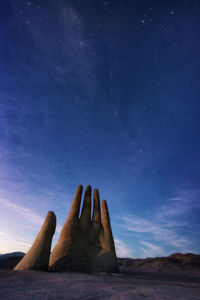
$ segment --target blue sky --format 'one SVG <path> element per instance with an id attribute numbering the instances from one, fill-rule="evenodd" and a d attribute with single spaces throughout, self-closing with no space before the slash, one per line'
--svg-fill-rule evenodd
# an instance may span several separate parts
<path id="1" fill-rule="evenodd" d="M 57 241 L 59 233 L 66 218 L 77 186 L 81 184 L 99 188 L 101 197 L 108 201 L 118 256 L 145 257 L 166 255 L 176 252 L 200 252 L 200 188 L 199 184 L 200 168 L 200 152 L 199 125 L 200 105 L 199 99 L 200 43 L 200 1 L 125 1 L 120 0 L 100 1 L 63 1 L 20 1 L 2 0 L 0 6 L 0 181 L 0 253 L 15 251 L 27 251 L 38 232 L 48 210 L 53 210 L 57 217 L 57 229 L 53 243 Z"/>

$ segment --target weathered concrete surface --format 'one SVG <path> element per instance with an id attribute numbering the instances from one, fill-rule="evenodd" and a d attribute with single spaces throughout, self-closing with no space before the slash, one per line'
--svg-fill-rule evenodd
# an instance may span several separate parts
<path id="1" fill-rule="evenodd" d="M 44 223 L 41 229 L 32 246 L 25 256 L 23 258 L 17 265 L 14 269 L 15 270 L 48 270 L 49 259 L 51 247 L 52 238 L 55 232 L 56 224 L 56 217 L 54 213 L 52 212 L 48 212 Z"/>
<path id="2" fill-rule="evenodd" d="M 116 256 L 115 247 L 110 222 L 109 214 L 107 204 L 105 200 L 102 201 L 102 222 L 101 219 L 101 213 L 99 193 L 97 189 L 94 190 L 93 197 L 93 213 L 91 219 L 91 186 L 87 186 L 84 197 L 84 200 L 81 215 L 79 215 L 83 187 L 80 185 L 77 190 L 67 219 L 64 225 L 58 242 L 50 256 L 49 271 L 70 271 L 93 272 L 119 272 L 118 262 Z"/>

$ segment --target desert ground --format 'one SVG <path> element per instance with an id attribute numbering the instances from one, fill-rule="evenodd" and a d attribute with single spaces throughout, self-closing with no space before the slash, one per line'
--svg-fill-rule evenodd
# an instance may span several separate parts
<path id="1" fill-rule="evenodd" d="M 164 276 L 146 273 L 124 274 L 114 275 L 100 274 L 96 275 L 92 274 L 70 273 L 52 273 L 36 271 L 17 272 L 7 271 L 0 271 L 0 299 L 4 300 L 24 299 L 29 300 L 45 299 L 43 300 L 66 299 L 136 299 L 134 300 L 147 299 L 158 300 L 185 299 L 189 300 L 196 299 L 200 299 L 200 281 L 197 277 L 189 278 L 179 275 L 176 279 L 176 276 Z"/>
<path id="2" fill-rule="evenodd" d="M 176 299 L 187 300 L 200 299 L 200 275 L 199 268 L 196 268 L 196 262 L 198 265 L 197 256 L 195 259 L 195 268 L 184 267 L 171 258 L 160 258 L 143 260 L 119 259 L 121 274 L 89 274 L 68 272 L 58 273 L 35 271 L 12 271 L 12 267 L 16 264 L 17 260 L 16 258 L 9 259 L 5 262 L 0 264 L 0 300 L 13 300 L 17 299 L 34 300 L 40 299 L 44 300 L 65 299 L 131 299 L 138 300 L 142 299 L 155 300 L 178 300 Z M 192 258 L 192 264 L 194 264 L 194 258 Z M 191 259 L 189 263 L 191 266 Z"/>

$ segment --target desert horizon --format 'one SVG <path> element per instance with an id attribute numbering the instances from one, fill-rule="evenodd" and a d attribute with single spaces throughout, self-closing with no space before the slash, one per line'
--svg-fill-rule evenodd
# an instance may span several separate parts
<path id="1" fill-rule="evenodd" d="M 189 260 L 187 256 L 183 266 L 171 256 L 171 262 L 164 257 L 163 260 L 153 258 L 137 260 L 124 258 L 118 259 L 120 267 L 120 274 L 107 274 L 109 273 L 92 274 L 76 272 L 62 272 L 62 273 L 35 271 L 12 271 L 21 258 L 17 257 L 9 258 L 5 258 L 3 265 L 0 255 L 0 295 L 1 299 L 16 300 L 24 298 L 29 300 L 36 299 L 111 299 L 134 299 L 141 300 L 146 298 L 154 300 L 166 299 L 164 300 L 179 299 L 186 299 L 195 300 L 199 299 L 200 287 L 200 254 L 197 257 Z M 179 253 L 173 255 L 181 258 L 185 255 Z M 193 254 L 187 254 L 190 256 L 197 256 Z M 147 264 L 144 260 L 150 260 Z"/>

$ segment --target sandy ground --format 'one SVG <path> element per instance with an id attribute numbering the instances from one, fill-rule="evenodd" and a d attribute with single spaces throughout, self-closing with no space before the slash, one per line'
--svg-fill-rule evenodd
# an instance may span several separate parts
<path id="1" fill-rule="evenodd" d="M 26 299 L 24 300 L 35 299 L 33 300 L 42 299 L 47 300 L 60 299 L 131 299 L 138 300 L 142 299 L 157 300 L 188 299 L 186 300 L 200 299 L 200 277 L 187 277 L 183 275 L 165 275 L 145 273 L 130 273 L 115 275 L 101 274 L 97 275 L 76 273 L 51 273 L 34 271 L 22 272 L 5 271 L 1 270 L 0 273 L 0 299 L 5 300 Z"/>

